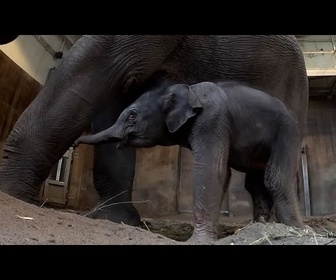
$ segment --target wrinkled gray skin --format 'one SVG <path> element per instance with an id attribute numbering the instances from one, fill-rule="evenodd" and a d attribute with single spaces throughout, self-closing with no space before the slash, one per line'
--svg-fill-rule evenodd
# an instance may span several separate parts
<path id="1" fill-rule="evenodd" d="M 92 122 L 94 133 L 113 125 L 120 113 L 142 93 L 158 86 L 162 78 L 178 83 L 194 84 L 198 82 L 230 79 L 242 81 L 259 88 L 283 101 L 299 124 L 300 130 L 305 127 L 308 97 L 308 84 L 303 56 L 300 48 L 294 36 L 273 35 L 269 36 L 241 35 L 218 36 L 214 35 L 201 36 L 189 35 L 170 36 L 164 35 L 121 35 L 99 36 L 82 36 L 63 58 L 61 62 L 39 94 L 23 113 L 18 120 L 7 139 L 4 148 L 4 156 L 0 170 L 0 189 L 5 192 L 20 199 L 40 205 L 38 195 L 41 184 L 46 179 L 55 163 Z M 141 221 L 135 208 L 130 204 L 135 163 L 135 149 L 116 150 L 115 143 L 110 144 L 95 146 L 94 163 L 94 183 L 102 203 L 111 197 L 118 196 L 110 202 L 120 202 L 117 207 L 112 206 L 96 216 L 135 225 Z M 264 194 L 255 194 L 256 199 L 264 201 Z M 259 180 L 252 178 L 251 184 Z"/>
<path id="2" fill-rule="evenodd" d="M 217 230 L 218 218 L 223 197 L 228 185 L 230 174 L 230 167 L 247 174 L 246 179 L 247 185 L 251 179 L 259 175 L 264 183 L 256 186 L 268 196 L 269 209 L 274 205 L 275 213 L 279 221 L 290 226 L 303 227 L 299 214 L 294 190 L 299 156 L 300 138 L 297 124 L 281 101 L 263 92 L 232 82 L 220 83 L 220 87 L 214 83 L 204 82 L 189 87 L 183 84 L 173 85 L 159 92 L 155 91 L 146 93 L 124 110 L 113 126 L 97 134 L 82 136 L 75 142 L 75 146 L 81 143 L 90 144 L 96 144 L 120 141 L 119 147 L 151 147 L 157 145 L 178 145 L 191 149 L 193 153 L 194 232 L 191 240 L 209 241 L 217 238 Z"/>

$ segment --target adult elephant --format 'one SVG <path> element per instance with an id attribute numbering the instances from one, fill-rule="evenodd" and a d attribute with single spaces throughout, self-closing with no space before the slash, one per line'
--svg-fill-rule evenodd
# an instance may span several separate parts
<path id="1" fill-rule="evenodd" d="M 20 117 L 7 139 L 4 148 L 4 157 L 0 170 L 0 189 L 13 196 L 29 202 L 36 202 L 40 186 L 50 173 L 52 167 L 68 148 L 82 133 L 93 117 L 94 132 L 104 129 L 113 124 L 120 113 L 140 94 L 149 88 L 157 86 L 162 78 L 178 83 L 192 84 L 203 81 L 236 80 L 243 82 L 277 97 L 284 102 L 301 128 L 301 140 L 304 132 L 308 102 L 308 83 L 303 56 L 295 36 L 269 35 L 196 36 L 192 35 L 169 36 L 165 35 L 146 36 L 136 35 L 110 36 L 84 36 L 71 48 L 40 93 Z M 135 149 L 117 150 L 114 144 L 95 146 L 94 173 L 95 186 L 100 196 L 100 202 L 113 197 L 121 202 L 130 202 L 135 163 Z M 141 221 L 135 208 L 129 203 L 122 203 L 115 207 L 105 208 L 102 215 L 113 221 L 120 221 L 135 225 Z M 255 203 L 263 199 L 262 194 L 254 194 Z M 251 187 L 259 182 L 250 181 Z"/>

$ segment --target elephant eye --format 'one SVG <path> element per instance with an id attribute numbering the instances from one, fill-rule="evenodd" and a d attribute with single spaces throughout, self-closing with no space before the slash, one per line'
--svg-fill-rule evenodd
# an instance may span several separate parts
<path id="1" fill-rule="evenodd" d="M 131 112 L 130 113 L 128 117 L 128 122 L 132 124 L 134 124 L 136 122 L 137 114 L 137 113 L 133 111 Z"/>

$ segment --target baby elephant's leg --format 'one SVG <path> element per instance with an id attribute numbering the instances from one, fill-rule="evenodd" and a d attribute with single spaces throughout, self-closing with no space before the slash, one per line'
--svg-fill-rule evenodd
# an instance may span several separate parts
<path id="1" fill-rule="evenodd" d="M 252 172 L 246 174 L 245 181 L 245 188 L 251 195 L 253 203 L 253 220 L 256 222 L 260 222 L 265 223 L 270 221 L 271 215 L 271 210 L 273 203 L 272 197 L 270 193 L 266 188 L 264 182 L 264 172 Z"/>
<path id="2" fill-rule="evenodd" d="M 193 195 L 194 201 L 193 205 L 194 219 L 194 229 L 192 237 L 187 241 L 192 242 L 206 242 L 214 240 L 218 238 L 217 232 L 218 228 L 218 220 L 222 201 L 224 194 L 224 190 L 228 187 L 230 172 L 227 165 L 228 157 L 228 148 L 218 147 L 220 144 L 217 146 L 213 144 L 209 150 L 205 145 L 195 145 L 193 152 L 194 157 L 193 176 Z"/>

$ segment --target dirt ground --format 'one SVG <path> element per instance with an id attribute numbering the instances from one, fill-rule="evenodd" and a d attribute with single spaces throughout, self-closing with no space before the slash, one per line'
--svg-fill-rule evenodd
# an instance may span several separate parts
<path id="1" fill-rule="evenodd" d="M 142 227 L 133 227 L 122 224 L 117 224 L 104 220 L 93 220 L 78 213 L 31 205 L 0 192 L 0 245 L 20 245 L 27 244 L 56 245 L 60 244 L 79 245 L 154 245 L 185 245 L 190 243 L 185 242 L 191 235 L 193 229 L 190 215 L 181 215 L 157 219 L 143 219 Z M 307 218 L 303 221 L 315 231 L 304 230 L 288 227 L 282 224 L 270 223 L 265 225 L 260 223 L 251 223 L 249 219 L 221 217 L 220 224 L 220 238 L 216 241 L 207 244 L 218 245 L 305 245 L 336 245 L 336 214 L 335 216 L 317 217 Z"/>

